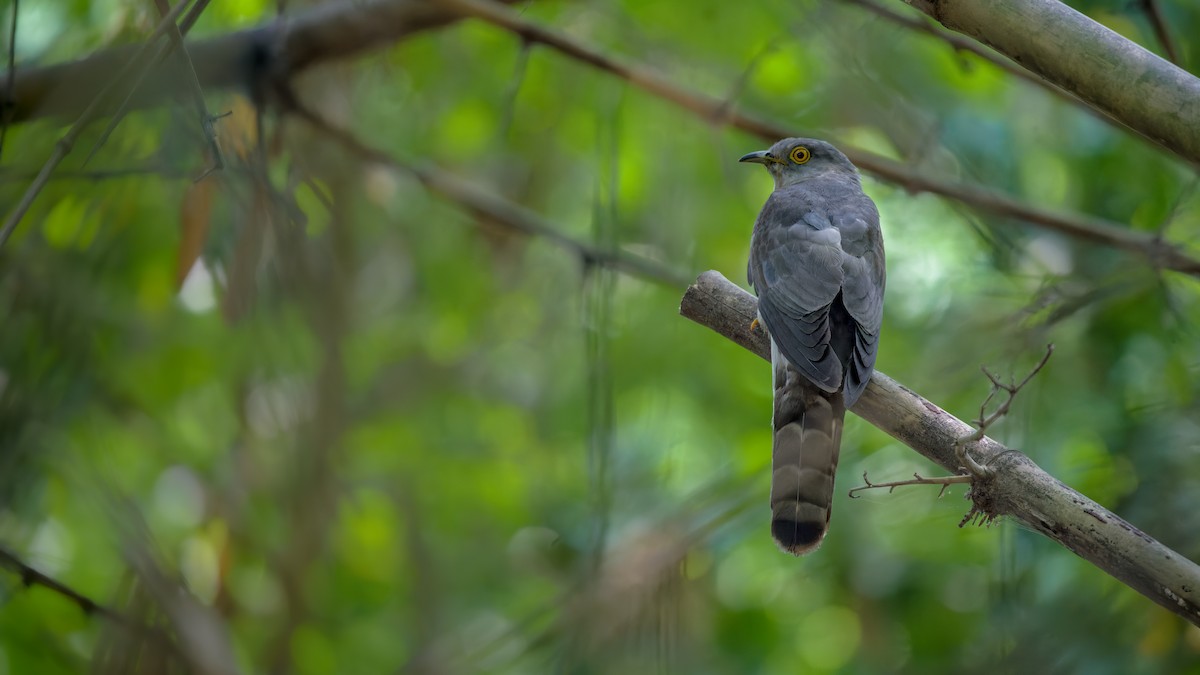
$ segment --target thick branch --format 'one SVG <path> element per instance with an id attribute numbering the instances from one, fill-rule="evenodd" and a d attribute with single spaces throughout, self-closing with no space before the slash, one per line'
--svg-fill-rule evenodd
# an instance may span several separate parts
<path id="1" fill-rule="evenodd" d="M 971 492 L 977 508 L 988 516 L 1008 515 L 1050 538 L 1172 612 L 1200 626 L 1200 567 L 1043 471 L 1026 456 L 985 436 L 970 446 L 971 455 L 992 470 L 990 477 L 974 481 Z M 955 443 L 974 431 L 970 426 L 878 371 L 852 411 L 952 473 L 958 473 Z M 757 300 L 713 270 L 700 276 L 683 297 L 680 314 L 711 329 L 764 358 L 769 360 L 769 340 L 762 332 L 749 330 L 757 311 Z"/>
<path id="2" fill-rule="evenodd" d="M 390 44 L 414 32 L 438 27 L 458 20 L 458 14 L 426 0 L 376 0 L 372 2 L 329 2 L 310 10 L 289 15 L 285 21 L 186 44 L 199 84 L 206 88 L 250 87 L 266 67 L 273 76 L 287 76 L 321 62 L 340 59 Z M 10 121 L 14 123 L 47 116 L 78 116 L 138 48 L 138 44 L 99 52 L 79 61 L 21 70 L 14 80 Z M 194 85 L 185 78 L 179 78 L 177 69 L 167 64 L 159 66 L 130 98 L 131 107 L 146 107 L 171 101 Z M 120 101 L 129 91 L 118 90 L 110 100 Z"/>
<path id="3" fill-rule="evenodd" d="M 1193 164 L 1200 164 L 1200 79 L 1055 0 L 905 0 L 943 25 L 985 43 L 1037 75 L 1071 93 L 1098 110 Z"/>

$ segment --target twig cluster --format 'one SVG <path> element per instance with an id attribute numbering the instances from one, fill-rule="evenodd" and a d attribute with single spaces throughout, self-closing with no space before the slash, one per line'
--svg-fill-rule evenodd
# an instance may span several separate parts
<path id="1" fill-rule="evenodd" d="M 942 497 L 951 484 L 973 484 L 977 480 L 989 477 L 993 474 L 988 466 L 973 459 L 967 451 L 967 446 L 980 441 L 985 437 L 987 429 L 1002 417 L 1008 413 L 1015 397 L 1047 363 L 1054 350 L 1054 344 L 1048 344 L 1045 353 L 1037 365 L 1018 383 L 1010 379 L 1007 384 L 984 366 L 980 368 L 993 387 L 980 405 L 978 417 L 973 421 L 975 431 L 957 439 L 954 448 L 964 473 L 940 477 L 925 477 L 916 472 L 913 479 L 873 483 L 869 479 L 867 471 L 863 473 L 864 485 L 849 490 L 850 498 L 857 498 L 859 492 L 870 489 L 887 489 L 890 494 L 897 487 L 912 485 L 941 485 L 938 497 Z M 1000 391 L 1006 392 L 1007 397 L 988 415 L 987 408 Z M 960 523 L 960 527 L 973 519 L 980 511 L 976 504 Z M 990 521 L 991 515 L 985 513 L 985 520 Z"/>
<path id="2" fill-rule="evenodd" d="M 1054 350 L 1054 344 L 1048 344 L 1044 355 L 1028 374 L 1018 383 L 1014 383 L 1012 379 L 1006 384 L 997 376 L 988 370 L 986 366 L 982 366 L 981 370 L 991 383 L 992 387 L 989 393 L 980 406 L 979 415 L 973 422 L 977 431 L 959 440 L 961 446 L 981 440 L 986 433 L 987 429 L 999 419 L 1008 413 L 1015 397 L 1046 365 Z M 987 407 L 1000 391 L 1004 391 L 1007 395 L 1004 401 L 999 404 L 991 414 L 986 413 Z"/>

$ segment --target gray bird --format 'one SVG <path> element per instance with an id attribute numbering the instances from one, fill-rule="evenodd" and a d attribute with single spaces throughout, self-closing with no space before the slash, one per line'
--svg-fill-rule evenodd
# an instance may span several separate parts
<path id="1" fill-rule="evenodd" d="M 773 536 L 781 549 L 799 556 L 818 548 L 828 529 L 845 410 L 859 399 L 872 375 L 878 347 L 885 282 L 884 249 L 876 206 L 863 192 L 857 170 L 845 155 L 829 144 L 815 139 L 787 138 L 765 150 L 744 155 L 739 161 L 764 164 L 776 183 L 754 225 L 748 269 L 749 281 L 759 298 L 758 318 L 771 337 L 774 401 L 771 503 Z"/>

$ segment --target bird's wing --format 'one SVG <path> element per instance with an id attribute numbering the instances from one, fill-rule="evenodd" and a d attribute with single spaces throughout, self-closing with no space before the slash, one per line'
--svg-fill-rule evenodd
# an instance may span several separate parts
<path id="1" fill-rule="evenodd" d="M 881 326 L 885 278 L 884 252 L 878 213 L 872 201 L 860 192 L 854 198 L 842 200 L 833 220 L 835 226 L 841 233 L 843 276 L 842 299 L 848 313 L 856 323 L 853 348 L 844 373 L 846 406 L 852 406 L 866 387 L 875 363 Z"/>
<path id="2" fill-rule="evenodd" d="M 759 298 L 759 314 L 769 333 L 786 359 L 822 390 L 833 392 L 842 387 L 843 368 L 832 346 L 829 319 L 830 307 L 842 288 L 845 274 L 844 253 L 839 230 L 833 226 L 819 200 L 805 189 L 792 189 L 774 191 L 760 214 L 751 245 L 749 279 Z"/>

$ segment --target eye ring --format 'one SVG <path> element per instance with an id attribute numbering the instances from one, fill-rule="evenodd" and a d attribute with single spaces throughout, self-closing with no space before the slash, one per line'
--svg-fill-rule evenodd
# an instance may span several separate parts
<path id="1" fill-rule="evenodd" d="M 803 146 L 798 146 L 789 152 L 789 157 L 795 164 L 803 164 L 807 162 L 811 159 L 811 151 L 807 148 Z"/>

